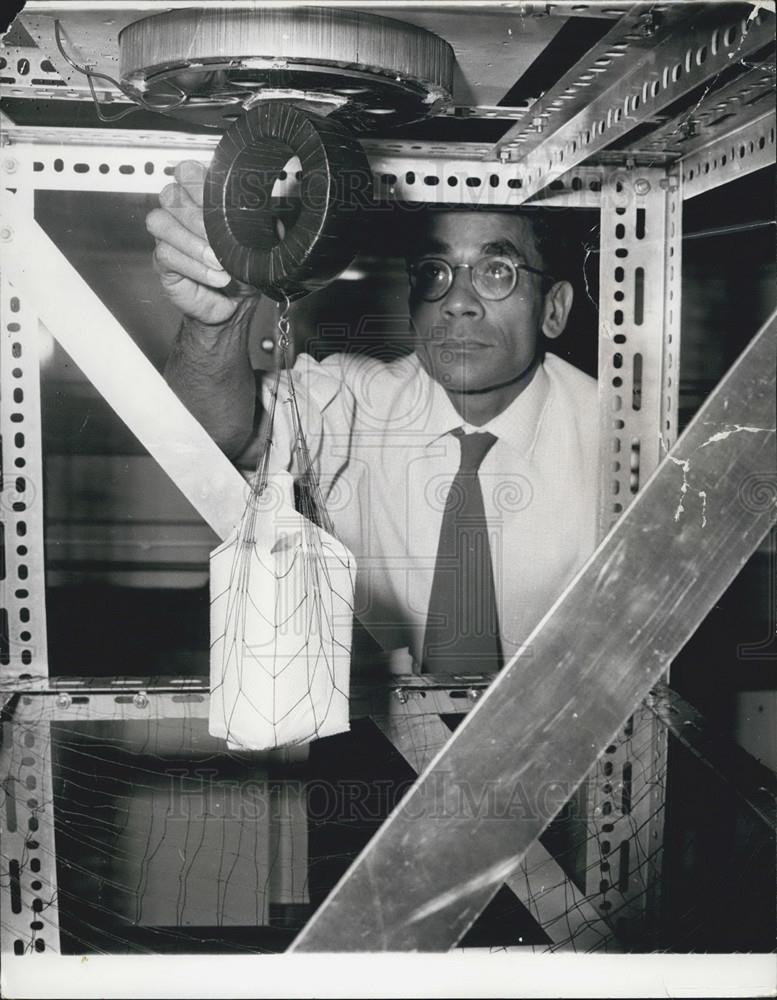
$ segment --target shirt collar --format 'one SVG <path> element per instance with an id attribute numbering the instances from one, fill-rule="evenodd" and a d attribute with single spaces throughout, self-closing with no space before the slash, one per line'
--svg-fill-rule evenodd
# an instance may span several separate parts
<path id="1" fill-rule="evenodd" d="M 548 399 L 550 383 L 544 364 L 540 361 L 530 382 L 508 407 L 484 425 L 475 428 L 465 423 L 454 407 L 441 385 L 430 377 L 419 362 L 419 376 L 426 386 L 429 394 L 428 418 L 423 433 L 425 446 L 429 446 L 446 434 L 462 427 L 467 431 L 490 432 L 506 445 L 522 455 L 527 455 L 532 451 L 538 435 L 545 407 Z"/>

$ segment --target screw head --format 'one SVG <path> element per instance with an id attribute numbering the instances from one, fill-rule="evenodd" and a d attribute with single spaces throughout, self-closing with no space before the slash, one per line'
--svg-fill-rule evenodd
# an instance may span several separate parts
<path id="1" fill-rule="evenodd" d="M 14 173 L 18 167 L 18 163 L 16 159 L 10 157 L 3 160 L 3 168 L 6 173 Z"/>
<path id="2" fill-rule="evenodd" d="M 634 183 L 634 190 L 637 195 L 646 195 L 651 189 L 650 182 L 644 178 L 638 178 Z"/>
<path id="3" fill-rule="evenodd" d="M 4 242 L 10 242 L 13 238 L 13 229 L 8 226 L 3 226 L 0 230 L 0 240 Z"/>
<path id="4" fill-rule="evenodd" d="M 145 709 L 148 705 L 148 698 L 145 692 L 139 692 L 134 695 L 133 702 L 134 706 L 139 709 Z"/>
<path id="5" fill-rule="evenodd" d="M 640 21 L 639 30 L 643 37 L 652 37 L 658 30 L 660 22 L 660 18 L 652 11 L 648 11 L 640 16 Z"/>
<path id="6" fill-rule="evenodd" d="M 56 701 L 57 707 L 61 709 L 68 709 L 72 703 L 72 699 L 69 693 L 63 692 L 58 695 Z"/>

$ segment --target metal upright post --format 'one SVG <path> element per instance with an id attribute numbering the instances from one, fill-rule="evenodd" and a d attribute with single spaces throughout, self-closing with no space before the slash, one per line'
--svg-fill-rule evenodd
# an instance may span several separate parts
<path id="1" fill-rule="evenodd" d="M 659 169 L 631 169 L 610 177 L 602 189 L 600 255 L 599 370 L 600 421 L 600 484 L 599 535 L 604 538 L 676 439 L 679 376 L 680 274 L 682 199 L 678 177 Z M 642 705 L 606 750 L 587 780 L 585 891 L 625 943 L 645 940 L 656 930 L 663 841 L 667 732 Z"/>
<path id="2" fill-rule="evenodd" d="M 25 723 L 4 722 L 0 755 L 3 795 L 2 811 L 3 827 L 2 877 L 0 884 L 0 949 L 4 955 L 17 955 L 59 952 L 60 946 L 50 725 L 45 715 L 45 704 L 54 700 L 54 695 L 21 695 L 22 699 L 41 711 L 40 718 L 30 718 L 30 707 L 25 706 Z"/>
<path id="3" fill-rule="evenodd" d="M 4 695 L 1 759 L 3 852 L 0 885 L 0 951 L 10 954 L 59 952 L 59 940 L 52 767 L 50 736 L 48 722 L 33 720 L 20 727 L 12 723 L 17 702 L 31 702 L 32 696 L 18 692 L 48 684 L 48 668 L 45 593 L 42 450 L 38 334 L 38 318 L 34 303 L 10 279 L 4 266 L 0 296 L 0 438 L 2 478 L 0 485 L 0 543 L 3 569 L 0 587 L 0 674 Z M 0 159 L 3 181 L 3 215 L 0 238 L 4 253 L 14 255 L 21 229 L 33 223 L 34 190 L 11 149 L 5 149 Z"/>
<path id="4" fill-rule="evenodd" d="M 35 306 L 9 279 L 10 268 L 4 266 L 0 288 L 0 434 L 2 453 L 0 491 L 0 542 L 5 560 L 0 587 L 0 676 L 7 688 L 15 682 L 46 681 L 48 674 L 46 639 L 45 584 L 43 530 L 43 491 L 40 392 L 38 349 L 38 319 Z M 3 213 L 0 228 L 0 247 L 9 258 L 18 252 L 19 228 L 32 223 L 34 190 L 10 149 L 0 159 L 3 178 Z"/>

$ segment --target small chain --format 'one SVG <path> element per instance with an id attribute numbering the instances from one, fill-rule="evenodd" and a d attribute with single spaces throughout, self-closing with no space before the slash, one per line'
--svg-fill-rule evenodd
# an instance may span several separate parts
<path id="1" fill-rule="evenodd" d="M 282 307 L 278 320 L 278 343 L 281 355 L 281 362 L 276 369 L 274 382 L 271 391 L 272 402 L 268 416 L 267 433 L 265 445 L 258 458 L 252 489 L 252 493 L 256 498 L 262 495 L 266 487 L 268 479 L 270 449 L 273 445 L 274 421 L 282 371 L 287 369 L 287 353 L 290 343 L 290 321 L 288 316 L 290 305 L 289 296 L 284 296 L 285 301 Z M 288 375 L 293 398 L 293 384 L 290 371 Z"/>
<path id="2" fill-rule="evenodd" d="M 292 423 L 295 439 L 295 447 L 303 456 L 306 450 L 305 443 L 298 412 L 296 394 L 292 372 L 288 368 L 287 350 L 290 344 L 290 322 L 289 318 L 290 300 L 284 292 L 284 302 L 278 320 L 279 336 L 278 340 L 281 356 L 281 368 L 287 371 L 289 396 L 286 402 L 291 406 L 292 416 Z"/>
<path id="3" fill-rule="evenodd" d="M 285 301 L 281 312 L 278 319 L 279 340 L 279 344 L 285 367 L 286 355 L 290 342 L 289 331 L 290 333 L 290 321 L 288 316 L 290 307 L 290 301 L 288 296 L 284 296 Z"/>
<path id="4" fill-rule="evenodd" d="M 323 499 L 303 429 L 292 371 L 289 367 L 287 353 L 291 343 L 289 314 L 290 306 L 290 298 L 284 294 L 284 301 L 278 319 L 278 344 L 281 356 L 281 362 L 276 374 L 276 386 L 274 403 L 276 402 L 280 376 L 282 369 L 286 371 L 289 396 L 283 401 L 289 405 L 294 442 L 294 451 L 298 459 L 300 474 L 300 482 L 304 490 L 305 496 L 301 501 L 300 511 L 307 520 L 319 525 L 330 534 L 334 534 L 334 528 Z"/>

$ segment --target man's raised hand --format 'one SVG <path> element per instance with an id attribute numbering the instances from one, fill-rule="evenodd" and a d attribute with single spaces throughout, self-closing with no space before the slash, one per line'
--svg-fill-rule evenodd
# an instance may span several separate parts
<path id="1" fill-rule="evenodd" d="M 175 181 L 164 188 L 160 194 L 160 206 L 149 213 L 146 219 L 146 228 L 156 241 L 153 262 L 164 289 L 171 301 L 187 316 L 202 323 L 216 325 L 228 322 L 247 297 L 259 295 L 255 288 L 232 281 L 231 277 L 221 266 L 208 242 L 203 219 L 203 187 L 207 166 L 197 161 L 184 161 L 175 166 Z"/>

